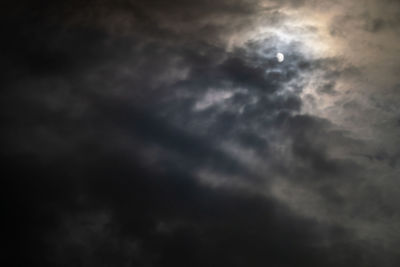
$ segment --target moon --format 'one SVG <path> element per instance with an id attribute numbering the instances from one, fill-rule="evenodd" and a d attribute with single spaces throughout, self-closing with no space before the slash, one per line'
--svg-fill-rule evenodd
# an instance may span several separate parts
<path id="1" fill-rule="evenodd" d="M 283 54 L 279 52 L 279 53 L 276 54 L 276 59 L 277 57 L 278 62 L 283 62 L 284 60 L 284 54 Z"/>

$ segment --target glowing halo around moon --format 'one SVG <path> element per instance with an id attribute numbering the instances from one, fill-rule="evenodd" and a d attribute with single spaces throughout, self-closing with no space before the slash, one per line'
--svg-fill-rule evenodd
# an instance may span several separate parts
<path id="1" fill-rule="evenodd" d="M 279 52 L 279 53 L 276 54 L 277 61 L 279 62 L 283 62 L 285 58 L 284 55 L 285 54 L 283 54 Z"/>

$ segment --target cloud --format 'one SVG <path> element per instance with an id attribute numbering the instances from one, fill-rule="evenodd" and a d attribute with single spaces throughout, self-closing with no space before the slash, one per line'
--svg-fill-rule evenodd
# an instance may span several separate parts
<path id="1" fill-rule="evenodd" d="M 17 220 L 18 222 L 7 235 L 14 241 L 8 247 L 25 256 L 12 258 L 12 263 L 48 266 L 56 265 L 73 266 L 81 264 L 89 266 L 113 264 L 120 266 L 131 264 L 165 265 L 188 264 L 198 265 L 219 263 L 223 267 L 247 262 L 256 265 L 268 263 L 279 264 L 284 266 L 317 264 L 322 263 L 330 265 L 325 260 L 326 249 L 321 248 L 320 231 L 338 235 L 342 230 L 324 226 L 312 221 L 293 217 L 287 209 L 272 199 L 221 189 L 213 189 L 199 184 L 187 174 L 171 169 L 154 172 L 135 163 L 130 156 L 126 158 L 118 151 L 113 155 L 110 151 L 82 152 L 83 160 L 70 157 L 44 164 L 28 158 L 13 158 L 3 162 L 8 164 L 11 173 L 7 178 L 7 184 L 12 193 L 6 195 L 6 200 L 13 203 L 13 209 L 8 218 L 9 227 Z"/>
<path id="2" fill-rule="evenodd" d="M 8 41 L 2 43 L 4 62 L 2 70 L 5 75 L 0 107 L 2 116 L 1 153 L 7 189 L 4 199 L 6 205 L 8 257 L 15 265 L 44 266 L 208 266 L 397 266 L 399 260 L 393 248 L 400 240 L 395 225 L 399 218 L 396 211 L 398 162 L 397 138 L 391 133 L 399 118 L 395 107 L 396 89 L 383 89 L 386 95 L 369 95 L 365 98 L 353 97 L 363 92 L 358 84 L 369 72 L 357 62 L 343 56 L 321 57 L 308 55 L 300 40 L 283 40 L 279 34 L 235 42 L 233 36 L 253 28 L 256 23 L 269 22 L 271 27 L 290 27 L 285 23 L 296 17 L 289 11 L 315 8 L 307 1 L 264 4 L 258 1 L 155 1 L 68 1 L 61 3 L 42 1 L 41 5 L 27 4 L 25 8 L 11 6 L 6 14 Z M 389 118 L 381 135 L 375 134 L 377 127 L 368 125 L 372 137 L 354 134 L 355 125 L 363 122 L 350 118 L 372 118 Z M 346 16 L 332 21 L 332 28 L 345 34 L 353 27 L 353 18 Z M 374 16 L 365 34 L 377 34 L 387 29 L 380 16 Z M 321 33 L 323 29 L 307 24 L 290 28 L 295 37 L 298 31 Z M 277 63 L 275 55 L 280 43 L 285 51 L 285 62 Z M 337 107 L 343 107 L 343 115 L 352 126 L 341 124 Z"/>

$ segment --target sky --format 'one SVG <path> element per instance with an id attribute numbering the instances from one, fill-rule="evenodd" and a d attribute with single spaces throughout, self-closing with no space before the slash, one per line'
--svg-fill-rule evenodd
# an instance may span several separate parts
<path id="1" fill-rule="evenodd" d="M 24 1 L 7 2 L 1 9 L 1 87 L 0 100 L 3 221 L 4 266 L 117 267 L 199 266 L 300 267 L 400 267 L 400 2 L 396 0 L 192 0 L 104 0 Z"/>

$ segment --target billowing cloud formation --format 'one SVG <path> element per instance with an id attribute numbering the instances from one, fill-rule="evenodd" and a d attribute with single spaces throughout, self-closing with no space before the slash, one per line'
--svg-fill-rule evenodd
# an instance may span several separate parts
<path id="1" fill-rule="evenodd" d="M 3 52 L 1 112 L 2 116 L 1 155 L 5 185 L 7 260 L 14 266 L 339 266 L 399 266 L 400 260 L 397 250 L 400 240 L 398 225 L 399 123 L 397 67 L 400 62 L 391 44 L 398 31 L 397 2 L 347 4 L 343 2 L 327 3 L 323 1 L 173 1 L 107 1 L 93 0 L 12 4 L 3 11 L 4 22 L 2 26 L 8 40 L 1 44 Z M 365 48 L 365 54 L 349 49 L 348 37 L 356 49 Z M 277 62 L 276 52 L 285 53 L 285 62 Z"/>

